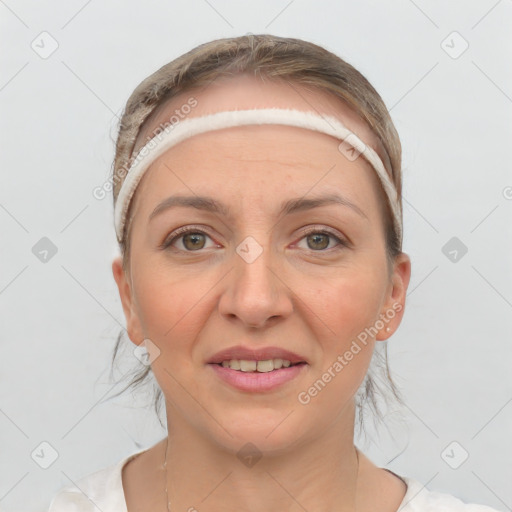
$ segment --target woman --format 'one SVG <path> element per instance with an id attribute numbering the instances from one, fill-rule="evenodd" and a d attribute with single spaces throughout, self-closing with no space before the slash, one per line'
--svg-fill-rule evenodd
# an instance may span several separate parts
<path id="1" fill-rule="evenodd" d="M 143 81 L 130 97 L 120 125 L 113 174 L 116 231 L 122 254 L 111 265 L 125 313 L 129 338 L 139 348 L 146 348 L 152 371 L 165 398 L 168 436 L 152 447 L 132 455 L 58 493 L 49 511 L 150 511 L 287 510 L 380 512 L 441 510 L 492 511 L 489 507 L 465 504 L 451 495 L 429 491 L 415 480 L 376 466 L 354 444 L 354 430 L 360 390 L 369 402 L 374 400 L 370 366 L 376 345 L 394 334 L 402 319 L 411 269 L 409 257 L 402 252 L 401 153 L 400 140 L 380 96 L 356 69 L 322 48 L 304 41 L 262 34 L 209 42 L 171 62 Z"/>

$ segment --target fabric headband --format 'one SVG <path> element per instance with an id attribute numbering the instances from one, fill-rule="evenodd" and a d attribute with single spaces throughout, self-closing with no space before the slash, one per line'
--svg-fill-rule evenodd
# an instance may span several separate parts
<path id="1" fill-rule="evenodd" d="M 128 209 L 135 190 L 145 172 L 154 161 L 168 150 L 184 140 L 198 134 L 235 126 L 273 124 L 299 127 L 323 133 L 343 141 L 338 147 L 351 162 L 361 154 L 372 166 L 380 180 L 389 202 L 393 216 L 394 225 L 400 240 L 402 236 L 401 212 L 396 190 L 380 158 L 375 151 L 342 124 L 338 119 L 331 116 L 321 116 L 313 112 L 276 108 L 224 111 L 183 120 L 169 126 L 149 140 L 147 144 L 141 148 L 132 162 L 119 192 L 114 210 L 115 228 L 118 242 L 121 242 Z"/>

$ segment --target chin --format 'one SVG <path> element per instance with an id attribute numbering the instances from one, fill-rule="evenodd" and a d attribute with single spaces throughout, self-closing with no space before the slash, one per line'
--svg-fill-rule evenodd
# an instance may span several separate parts
<path id="1" fill-rule="evenodd" d="M 223 446 L 227 450 L 238 456 L 240 451 L 246 450 L 278 455 L 289 451 L 300 442 L 304 422 L 297 424 L 298 418 L 288 410 L 284 412 L 280 410 L 269 410 L 265 412 L 251 411 L 245 409 L 236 414 L 224 415 L 222 424 L 229 433 L 221 429 L 216 429 L 216 443 Z"/>

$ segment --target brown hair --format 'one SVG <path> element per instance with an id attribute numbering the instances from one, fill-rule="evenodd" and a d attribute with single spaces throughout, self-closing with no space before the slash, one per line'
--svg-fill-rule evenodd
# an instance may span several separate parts
<path id="1" fill-rule="evenodd" d="M 317 45 L 300 39 L 279 37 L 267 34 L 249 35 L 215 40 L 200 45 L 160 68 L 140 83 L 129 98 L 120 122 L 113 165 L 113 199 L 115 203 L 127 171 L 135 156 L 133 151 L 142 127 L 147 125 L 156 109 L 179 93 L 210 84 L 215 79 L 243 73 L 250 73 L 267 79 L 282 80 L 311 87 L 340 99 L 364 120 L 375 135 L 380 146 L 377 150 L 396 188 L 401 212 L 401 192 L 402 188 L 400 140 L 389 113 L 381 97 L 365 77 L 351 65 L 336 55 Z M 363 395 L 356 401 L 359 409 L 366 403 L 372 408 L 378 418 L 382 418 L 377 401 L 377 393 L 387 400 L 386 394 L 374 378 L 371 367 L 361 388 Z M 393 226 L 390 208 L 387 203 L 385 219 L 386 249 L 389 264 L 401 252 L 402 241 Z M 377 365 L 384 370 L 383 384 L 390 388 L 394 397 L 400 403 L 404 403 L 390 376 L 387 358 L 386 343 L 382 343 L 384 350 L 381 355 L 376 347 L 372 361 L 377 360 Z M 127 271 L 130 252 L 130 230 L 132 217 L 129 208 L 125 227 L 119 244 L 123 260 L 123 268 Z M 137 373 L 125 388 L 143 383 L 152 369 L 148 366 Z M 116 344 L 113 357 L 115 359 L 123 333 L 121 331 Z M 158 388 L 155 402 L 158 413 L 161 392 Z M 362 414 L 358 424 L 363 427 Z M 381 193 L 383 204 L 388 202 Z"/>

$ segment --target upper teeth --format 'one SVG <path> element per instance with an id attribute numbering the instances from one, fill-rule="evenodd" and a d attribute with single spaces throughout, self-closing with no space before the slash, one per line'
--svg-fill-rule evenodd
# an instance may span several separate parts
<path id="1" fill-rule="evenodd" d="M 245 372 L 252 372 L 256 371 L 261 372 L 269 372 L 275 369 L 279 369 L 283 367 L 289 367 L 292 363 L 288 360 L 277 358 L 275 359 L 263 360 L 259 361 L 253 360 L 226 360 L 221 363 L 223 367 L 228 367 L 235 370 L 239 370 Z"/>

